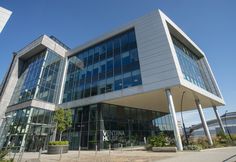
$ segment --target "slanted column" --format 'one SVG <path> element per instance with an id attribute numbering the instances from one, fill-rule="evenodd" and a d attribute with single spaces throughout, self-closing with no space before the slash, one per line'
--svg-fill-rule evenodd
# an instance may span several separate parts
<path id="1" fill-rule="evenodd" d="M 66 58 L 65 61 L 64 66 L 64 70 L 62 76 L 61 86 L 59 92 L 59 103 L 60 105 L 63 101 L 63 94 L 65 86 L 66 75 L 68 67 L 68 58 Z"/>
<path id="2" fill-rule="evenodd" d="M 175 138 L 176 144 L 178 150 L 181 151 L 183 150 L 182 141 L 181 139 L 179 130 L 177 121 L 175 109 L 173 99 L 171 92 L 171 90 L 170 89 L 166 89 L 165 91 L 166 93 L 168 104 L 169 109 L 172 120 L 174 131 Z"/>
<path id="3" fill-rule="evenodd" d="M 218 113 L 217 107 L 215 106 L 213 106 L 213 109 L 217 118 L 217 120 L 221 129 L 225 135 L 225 131 L 226 132 L 221 119 Z"/>
<path id="4" fill-rule="evenodd" d="M 196 104 L 200 117 L 203 127 L 205 134 L 208 140 L 209 145 L 211 145 L 212 147 L 213 143 L 209 130 L 204 116 L 201 104 L 199 100 L 200 99 L 197 99 L 195 100 Z"/>

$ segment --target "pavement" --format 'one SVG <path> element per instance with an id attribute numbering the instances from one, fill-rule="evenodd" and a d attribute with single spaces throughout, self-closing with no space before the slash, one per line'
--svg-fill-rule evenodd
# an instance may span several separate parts
<path id="1" fill-rule="evenodd" d="M 225 147 L 227 148 L 222 148 L 208 149 L 197 152 L 178 152 L 176 155 L 176 156 L 162 160 L 158 160 L 158 162 L 236 162 L 236 147 Z"/>
<path id="2" fill-rule="evenodd" d="M 68 153 L 60 155 L 49 155 L 45 153 L 41 154 L 39 158 L 39 153 L 35 152 L 28 152 L 24 153 L 21 162 L 58 162 L 56 161 L 65 162 L 236 162 L 236 147 L 228 147 L 224 148 L 209 149 L 200 151 L 186 151 L 174 153 L 161 153 L 148 151 L 136 150 L 122 150 L 102 151 L 94 152 L 96 151 L 81 151 L 80 153 L 77 151 L 69 151 Z M 15 161 L 19 160 L 18 159 L 19 155 L 16 155 Z"/>

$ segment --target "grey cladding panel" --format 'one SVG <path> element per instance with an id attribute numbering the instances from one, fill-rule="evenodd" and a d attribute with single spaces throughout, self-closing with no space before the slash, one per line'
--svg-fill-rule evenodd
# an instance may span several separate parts
<path id="1" fill-rule="evenodd" d="M 150 14 L 148 18 L 146 16 L 144 20 L 138 21 L 135 27 L 137 42 L 140 62 L 141 69 L 142 81 L 144 86 L 149 84 L 154 83 L 162 82 L 162 84 L 155 84 L 160 85 L 163 87 L 156 87 L 155 89 L 165 88 L 170 86 L 179 84 L 179 80 L 174 78 L 178 78 L 176 67 L 174 63 L 173 57 L 170 49 L 165 30 L 162 21 L 158 12 L 154 14 Z"/>

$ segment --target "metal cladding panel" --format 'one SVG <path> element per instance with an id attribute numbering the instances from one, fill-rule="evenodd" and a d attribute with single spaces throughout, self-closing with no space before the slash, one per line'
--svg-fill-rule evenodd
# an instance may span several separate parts
<path id="1" fill-rule="evenodd" d="M 119 33 L 127 30 L 134 27 L 136 38 L 139 58 L 141 75 L 142 79 L 142 85 L 131 87 L 124 89 L 108 93 L 81 99 L 61 104 L 61 107 L 72 107 L 86 105 L 105 101 L 143 93 L 170 87 L 175 86 L 180 84 L 176 68 L 167 38 L 165 30 L 158 10 L 150 14 L 146 15 L 123 27 L 110 33 L 106 34 L 75 49 L 68 53 L 68 56 L 70 56 L 79 51 L 80 51 L 101 41 L 111 37 Z"/>
<path id="2" fill-rule="evenodd" d="M 6 24 L 10 17 L 12 13 L 12 12 L 2 7 L 0 7 L 0 33 L 1 33 Z"/>
<path id="3" fill-rule="evenodd" d="M 161 19 L 162 17 L 164 27 L 166 31 L 166 35 L 172 52 L 174 63 L 176 67 L 181 85 L 191 90 L 195 96 L 195 99 L 199 97 L 195 94 L 198 93 L 206 97 L 205 99 L 209 100 L 209 102 L 212 102 L 212 105 L 219 105 L 221 106 L 225 104 L 223 97 L 221 93 L 218 85 L 210 66 L 208 62 L 205 54 L 188 36 L 170 19 L 163 13 L 160 10 Z M 201 88 L 186 80 L 183 75 L 181 69 L 177 56 L 171 37 L 171 35 L 173 35 L 179 39 L 183 43 L 192 51 L 197 55 L 201 57 L 201 61 L 205 62 L 205 67 L 204 71 L 212 81 L 212 85 L 216 89 L 218 96 L 202 88 Z M 215 102 L 219 103 L 217 104 L 213 103 Z"/>
<path id="4" fill-rule="evenodd" d="M 178 75 L 175 64 L 166 34 L 159 12 L 154 12 L 139 20 L 135 25 L 135 29 L 138 49 L 139 54 L 139 58 L 141 70 L 142 80 L 143 86 L 145 90 L 151 90 L 151 89 L 147 89 L 144 87 L 149 87 L 148 84 L 152 84 L 152 91 L 163 88 L 167 88 L 176 85 L 180 83 L 178 80 Z M 159 84 L 160 81 L 163 84 Z M 155 85 L 156 82 L 156 87 Z"/>
<path id="5" fill-rule="evenodd" d="M 6 79 L 6 81 L 5 85 L 2 90 L 3 92 L 0 99 L 0 123 L 1 125 L 1 120 L 4 115 L 5 111 L 6 111 L 7 107 L 9 104 L 14 91 L 14 89 L 17 83 L 18 77 L 18 67 L 19 61 L 17 57 L 13 57 L 12 64 L 12 65 L 9 69 L 9 75 Z"/>
<path id="6" fill-rule="evenodd" d="M 52 50 L 57 53 L 63 57 L 64 57 L 67 50 L 67 49 L 64 48 L 59 44 L 46 35 L 43 35 L 38 38 L 23 48 L 14 55 L 12 63 L 9 69 L 3 85 L 1 94 L 0 99 L 0 122 L 1 124 L 1 119 L 4 115 L 5 111 L 10 111 L 11 109 L 10 101 L 14 92 L 14 90 L 18 80 L 19 74 L 20 61 L 25 60 L 26 60 L 34 55 L 38 54 L 42 49 L 46 49 L 47 48 Z M 49 106 L 44 101 L 38 102 L 35 101 L 31 103 L 31 106 L 40 106 L 40 108 L 51 109 L 49 110 L 54 109 L 53 106 Z M 14 106 L 17 109 L 23 108 L 21 107 L 25 105 L 23 104 L 19 104 Z M 50 104 L 54 105 L 55 108 L 55 104 Z"/>

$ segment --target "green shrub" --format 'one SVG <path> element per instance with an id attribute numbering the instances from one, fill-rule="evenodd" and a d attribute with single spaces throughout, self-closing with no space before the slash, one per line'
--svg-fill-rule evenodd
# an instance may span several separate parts
<path id="1" fill-rule="evenodd" d="M 236 134 L 232 135 L 231 136 L 233 141 L 236 141 Z"/>
<path id="2" fill-rule="evenodd" d="M 4 160 L 2 159 L 7 155 L 9 151 L 7 150 L 0 150 L 0 160 Z"/>
<path id="3" fill-rule="evenodd" d="M 162 132 L 160 134 L 156 136 L 152 136 L 148 138 L 148 144 L 149 144 L 153 147 L 157 147 L 170 146 L 172 144 L 169 138 Z"/>
<path id="4" fill-rule="evenodd" d="M 13 162 L 13 159 L 8 159 L 8 160 L 3 158 L 9 153 L 9 149 L 4 149 L 6 150 L 0 150 L 0 162 Z"/>
<path id="5" fill-rule="evenodd" d="M 226 134 L 222 131 L 220 131 L 217 133 L 217 137 L 224 139 L 227 139 L 228 138 Z"/>
<path id="6" fill-rule="evenodd" d="M 0 162 L 13 162 L 13 159 L 9 159 L 11 160 L 0 160 Z"/>
<path id="7" fill-rule="evenodd" d="M 207 138 L 201 137 L 203 138 L 200 138 L 197 140 L 197 144 L 201 146 L 203 148 L 201 149 L 206 149 L 211 147 L 208 143 L 208 142 Z"/>
<path id="8" fill-rule="evenodd" d="M 217 141 L 219 143 L 224 144 L 228 143 L 228 142 L 230 139 L 228 135 L 226 135 L 223 131 L 219 131 L 221 132 L 217 133 L 217 137 L 216 135 Z"/>
<path id="9" fill-rule="evenodd" d="M 191 150 L 195 151 L 199 151 L 203 148 L 199 145 L 186 145 L 188 146 L 184 146 L 184 150 Z"/>
<path id="10" fill-rule="evenodd" d="M 68 145 L 70 143 L 67 141 L 51 141 L 47 144 L 50 145 Z"/>

